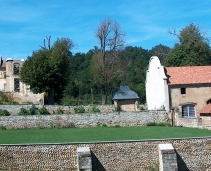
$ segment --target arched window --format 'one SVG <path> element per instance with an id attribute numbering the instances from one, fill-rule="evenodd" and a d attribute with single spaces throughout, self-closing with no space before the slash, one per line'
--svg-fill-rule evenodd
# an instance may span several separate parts
<path id="1" fill-rule="evenodd" d="M 185 104 L 183 105 L 182 106 L 182 117 L 187 118 L 195 118 L 196 114 L 195 116 L 195 105 L 193 104 Z"/>

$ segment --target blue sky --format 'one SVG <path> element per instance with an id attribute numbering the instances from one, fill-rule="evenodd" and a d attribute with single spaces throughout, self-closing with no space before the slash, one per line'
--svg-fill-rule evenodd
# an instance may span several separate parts
<path id="1" fill-rule="evenodd" d="M 171 47 L 178 42 L 177 38 L 168 34 L 168 30 L 173 28 L 179 31 L 191 23 L 193 23 L 200 26 L 201 30 L 206 33 L 206 37 L 210 37 L 211 33 L 211 1 L 207 0 L 203 1 L 193 0 L 135 0 L 0 0 L 0 53 L 4 59 L 8 58 L 19 59 L 25 59 L 33 53 L 31 51 L 38 50 L 43 43 L 43 39 L 47 36 L 51 36 L 51 43 L 53 43 L 57 38 L 68 37 L 73 40 L 75 47 L 72 51 L 73 53 L 82 52 L 86 53 L 95 46 L 98 46 L 98 42 L 95 36 L 95 31 L 101 20 L 109 17 L 117 21 L 120 25 L 122 30 L 126 32 L 126 45 L 141 47 L 145 49 L 150 49 L 155 46 L 161 44 Z"/>

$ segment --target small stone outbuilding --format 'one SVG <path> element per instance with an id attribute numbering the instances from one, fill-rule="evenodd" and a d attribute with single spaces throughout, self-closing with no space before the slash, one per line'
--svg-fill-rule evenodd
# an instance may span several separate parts
<path id="1" fill-rule="evenodd" d="M 127 85 L 122 85 L 119 90 L 115 93 L 112 99 L 114 102 L 114 104 L 116 108 L 121 107 L 119 108 L 123 111 L 138 111 L 138 103 L 139 97 L 136 92 L 135 92 L 131 90 L 130 89 Z"/>

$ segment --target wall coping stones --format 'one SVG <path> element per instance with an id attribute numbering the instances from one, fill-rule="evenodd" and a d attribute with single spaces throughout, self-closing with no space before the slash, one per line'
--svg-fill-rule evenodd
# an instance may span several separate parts
<path id="1" fill-rule="evenodd" d="M 159 144 L 158 147 L 162 154 L 163 153 L 174 153 L 175 152 L 173 147 L 172 144 Z"/>

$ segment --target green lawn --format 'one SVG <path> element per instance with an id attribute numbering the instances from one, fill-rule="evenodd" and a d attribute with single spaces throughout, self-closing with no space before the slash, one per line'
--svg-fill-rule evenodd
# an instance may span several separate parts
<path id="1" fill-rule="evenodd" d="M 75 142 L 82 142 L 105 141 L 109 141 L 132 140 L 156 139 L 173 138 L 196 137 L 211 136 L 211 131 L 193 128 L 175 127 L 148 126 L 142 126 L 138 127 L 122 127 L 118 128 L 114 127 L 103 127 L 87 128 L 83 128 L 55 129 L 57 128 L 51 129 L 36 129 L 14 130 L 0 130 L 0 144 L 18 144 L 39 143 L 52 143 Z"/>

